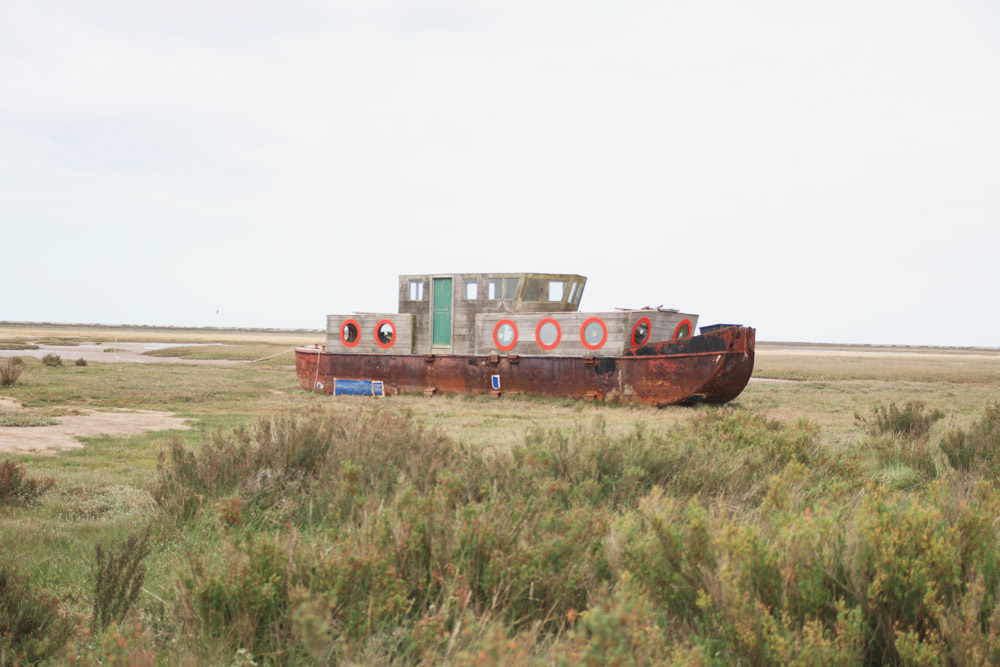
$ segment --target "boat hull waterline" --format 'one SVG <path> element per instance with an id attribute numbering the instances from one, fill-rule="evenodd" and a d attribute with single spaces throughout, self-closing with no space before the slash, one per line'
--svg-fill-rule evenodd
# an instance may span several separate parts
<path id="1" fill-rule="evenodd" d="M 606 357 L 443 354 L 391 354 L 361 355 L 329 352 L 318 348 L 296 348 L 296 370 L 299 383 L 304 389 L 333 394 L 338 381 L 362 381 L 380 383 L 385 394 L 410 393 L 452 393 L 504 395 L 520 394 L 646 404 L 658 407 L 699 402 L 725 403 L 739 395 L 749 381 L 754 365 L 755 329 L 748 327 L 734 326 L 683 339 L 661 342 L 627 349 L 622 356 Z"/>

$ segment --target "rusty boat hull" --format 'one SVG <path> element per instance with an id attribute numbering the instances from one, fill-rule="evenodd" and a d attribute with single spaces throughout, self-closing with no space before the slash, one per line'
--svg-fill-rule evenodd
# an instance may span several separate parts
<path id="1" fill-rule="evenodd" d="M 350 354 L 330 352 L 317 348 L 296 348 L 296 370 L 299 383 L 305 389 L 333 394 L 337 381 L 380 382 L 385 394 L 410 393 L 452 393 L 504 395 L 520 394 L 646 404 L 658 407 L 699 402 L 724 403 L 739 396 L 751 377 L 754 363 L 755 329 L 748 327 L 732 326 L 695 336 L 629 348 L 620 357 L 439 354 Z"/>

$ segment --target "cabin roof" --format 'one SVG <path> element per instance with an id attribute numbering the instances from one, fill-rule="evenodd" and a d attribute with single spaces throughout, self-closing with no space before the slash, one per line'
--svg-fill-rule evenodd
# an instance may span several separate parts
<path id="1" fill-rule="evenodd" d="M 467 279 L 480 278 L 507 277 L 526 277 L 531 278 L 573 280 L 573 279 L 586 280 L 586 276 L 578 274 L 545 273 L 531 272 L 482 272 L 478 273 L 460 272 L 452 273 L 443 272 L 439 273 L 407 274 L 400 274 L 400 280 L 407 279 L 429 278 L 442 277 L 461 276 Z"/>

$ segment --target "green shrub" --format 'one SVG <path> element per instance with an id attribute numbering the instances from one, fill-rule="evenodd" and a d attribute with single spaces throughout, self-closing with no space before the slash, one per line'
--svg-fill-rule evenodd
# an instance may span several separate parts
<path id="1" fill-rule="evenodd" d="M 713 527 L 710 516 L 698 503 L 683 504 L 666 496 L 662 490 L 656 489 L 642 501 L 640 512 L 641 522 L 627 526 L 621 567 L 635 577 L 639 584 L 660 607 L 675 617 L 679 623 L 693 623 L 701 614 L 697 600 L 701 589 L 701 572 L 715 570 L 717 553 L 713 541 Z"/>
<path id="2" fill-rule="evenodd" d="M 159 451 L 157 464 L 158 480 L 150 489 L 150 493 L 165 515 L 177 520 L 185 520 L 194 516 L 211 496 L 218 497 L 232 489 L 249 474 L 245 459 L 246 442 L 236 443 L 217 434 L 211 441 L 204 444 L 198 454 L 186 448 L 178 437 L 173 437 L 168 443 L 168 451 Z"/>
<path id="3" fill-rule="evenodd" d="M 50 658 L 65 645 L 72 632 L 71 624 L 56 598 L 34 587 L 28 577 L 20 573 L 10 563 L 0 562 L 0 665 L 31 664 Z"/>
<path id="4" fill-rule="evenodd" d="M 944 417 L 944 413 L 936 409 L 929 412 L 921 401 L 908 401 L 901 410 L 893 402 L 887 407 L 880 405 L 874 406 L 871 417 L 864 417 L 859 413 L 855 413 L 855 420 L 868 435 L 895 434 L 917 437 L 925 436 L 933 424 Z"/>
<path id="5" fill-rule="evenodd" d="M 405 414 L 381 413 L 373 410 L 360 415 L 345 415 L 335 412 L 260 419 L 249 429 L 238 428 L 229 436 L 217 434 L 195 454 L 175 438 L 169 443 L 169 451 L 160 453 L 157 482 L 150 491 L 166 514 L 181 519 L 192 518 L 207 501 L 237 491 L 242 499 L 241 510 L 264 512 L 278 503 L 293 511 L 297 508 L 287 506 L 287 497 L 306 498 L 306 506 L 297 507 L 308 514 L 318 505 L 317 520 L 332 510 L 343 520 L 367 500 L 388 497 L 402 480 L 424 491 L 431 490 L 444 470 L 453 469 L 451 477 L 475 475 L 475 467 L 462 466 L 470 460 L 467 452 L 444 437 L 422 429 Z M 317 495 L 304 494 L 309 489 Z M 294 488 L 300 493 L 287 493 Z"/>
<path id="6" fill-rule="evenodd" d="M 149 553 L 149 529 L 143 532 L 131 535 L 116 548 L 108 551 L 99 543 L 95 545 L 95 558 L 90 573 L 94 593 L 91 623 L 91 630 L 95 633 L 104 629 L 112 622 L 120 623 L 138 598 L 145 578 L 146 570 L 143 560 Z"/>
<path id="7" fill-rule="evenodd" d="M 756 525 L 729 515 L 721 508 L 709 509 L 696 502 L 680 503 L 657 490 L 642 500 L 639 521 L 622 525 L 624 546 L 621 562 L 628 582 L 653 603 L 654 617 L 676 649 L 673 660 L 716 663 L 721 664 L 856 664 L 864 659 L 863 615 L 840 584 L 844 577 L 846 557 L 840 521 L 825 513 L 802 513 L 782 490 L 800 485 L 809 472 L 798 464 L 790 464 L 787 474 L 772 478 L 767 503 L 779 502 L 767 508 L 769 518 Z"/>
<path id="8" fill-rule="evenodd" d="M 190 571 L 177 585 L 175 635 L 204 661 L 251 660 L 275 663 L 476 663 L 491 662 L 789 664 L 988 663 L 1000 659 L 1000 528 L 1000 490 L 987 480 L 930 472 L 945 457 L 925 439 L 889 433 L 870 436 L 882 464 L 912 468 L 923 481 L 909 493 L 889 493 L 881 476 L 871 476 L 869 448 L 844 449 L 833 456 L 818 445 L 817 428 L 806 421 L 787 425 L 741 410 L 706 410 L 684 424 L 657 432 L 638 429 L 617 437 L 599 422 L 567 433 L 539 428 L 508 450 L 471 450 L 419 427 L 408 415 L 383 409 L 353 415 L 334 411 L 266 419 L 190 450 L 176 440 L 161 461 L 157 498 L 164 516 L 191 522 L 189 529 L 223 530 L 222 547 L 214 556 L 192 557 Z M 994 411 L 968 431 L 990 434 Z"/>
<path id="9" fill-rule="evenodd" d="M 684 454 L 671 442 L 657 434 L 649 434 L 639 428 L 621 437 L 613 437 L 608 434 L 603 420 L 598 418 L 590 427 L 581 427 L 569 433 L 537 427 L 528 433 L 523 444 L 511 447 L 513 461 L 506 484 L 520 493 L 529 493 L 533 487 L 548 488 L 551 495 L 566 507 L 581 504 L 619 508 L 632 506 L 652 486 L 670 477 L 683 463 Z"/>
<path id="10" fill-rule="evenodd" d="M 270 539 L 231 547 L 225 550 L 221 568 L 211 569 L 198 560 L 191 563 L 192 575 L 181 580 L 179 606 L 181 622 L 192 631 L 203 633 L 214 642 L 228 642 L 233 648 L 242 647 L 254 655 L 267 655 L 275 662 L 283 664 L 293 657 L 316 653 L 329 654 L 338 642 L 370 636 L 388 621 L 398 619 L 409 607 L 404 584 L 395 574 L 389 556 L 371 549 L 338 549 L 322 554 L 307 549 L 285 548 Z M 299 644 L 304 629 L 294 627 L 309 622 L 303 616 L 314 616 L 327 630 L 326 646 L 316 646 L 315 636 L 308 647 Z"/>
<path id="11" fill-rule="evenodd" d="M 881 473 L 890 483 L 893 488 L 913 488 L 937 478 L 939 473 L 939 459 L 943 470 L 945 460 L 937 443 L 924 438 L 914 438 L 892 433 L 871 436 L 864 442 L 874 454 L 876 460 L 882 467 Z"/>
<path id="12" fill-rule="evenodd" d="M 413 423 L 407 415 L 370 411 L 359 417 L 329 413 L 258 421 L 255 427 L 215 438 L 195 452 L 175 441 L 160 462 L 160 480 L 153 492 L 164 514 L 179 519 L 193 516 L 215 496 L 221 524 L 238 536 L 259 526 L 296 526 L 336 537 L 322 555 L 293 542 L 256 541 L 231 547 L 222 565 L 195 563 L 181 590 L 185 626 L 206 629 L 216 641 L 282 662 L 295 657 L 336 654 L 345 643 L 362 643 L 405 626 L 413 631 L 392 641 L 391 656 L 412 658 L 445 650 L 439 629 L 450 627 L 463 613 L 490 614 L 516 633 L 521 627 L 556 633 L 571 609 L 584 609 L 591 594 L 611 576 L 602 552 L 609 511 L 592 505 L 565 506 L 565 484 L 533 465 L 515 471 L 507 454 L 473 453 Z M 325 645 L 315 633 L 330 635 Z"/>
<path id="13" fill-rule="evenodd" d="M 23 360 L 19 357 L 11 357 L 9 358 L 0 358 L 0 387 L 11 387 L 15 385 L 21 374 L 23 369 Z"/>
<path id="14" fill-rule="evenodd" d="M 40 496 L 55 486 L 55 481 L 52 477 L 29 478 L 24 467 L 18 462 L 10 460 L 0 461 L 0 507 L 4 504 L 17 505 L 30 505 Z"/>
<path id="15" fill-rule="evenodd" d="M 704 656 L 684 661 L 683 647 L 671 645 L 658 621 L 660 609 L 643 592 L 625 584 L 614 594 L 605 590 L 583 614 L 572 613 L 568 619 L 571 629 L 565 643 L 554 647 L 551 663 L 594 666 L 629 664 L 651 665 L 662 664 L 694 664 L 706 662 Z"/>
<path id="16" fill-rule="evenodd" d="M 922 497 L 875 492 L 856 505 L 802 504 L 800 489 L 813 473 L 795 463 L 772 479 L 761 518 L 751 523 L 718 505 L 707 507 L 698 501 L 680 502 L 659 490 L 642 499 L 639 514 L 617 521 L 613 541 L 623 545 L 617 564 L 625 581 L 653 605 L 656 621 L 673 645 L 686 647 L 684 660 L 702 655 L 724 663 L 781 664 L 935 663 L 940 664 L 994 663 L 1000 655 L 1000 553 L 995 519 L 1000 513 L 1000 491 L 992 485 L 955 479 L 930 483 Z"/>
<path id="17" fill-rule="evenodd" d="M 53 353 L 49 353 L 44 356 L 41 360 L 44 365 L 50 367 L 57 367 L 62 366 L 62 361 L 61 356 Z"/>
<path id="18" fill-rule="evenodd" d="M 945 434 L 940 446 L 946 455 L 951 466 L 959 470 L 976 472 L 994 479 L 1000 476 L 1000 403 L 994 403 L 986 406 L 982 417 L 967 430 L 955 429 Z"/>
<path id="19" fill-rule="evenodd" d="M 757 505 L 763 497 L 766 479 L 792 461 L 831 466 L 824 453 L 817 446 L 818 430 L 813 424 L 803 421 L 788 425 L 768 419 L 759 414 L 729 409 L 709 410 L 687 424 L 664 433 L 648 433 L 640 427 L 623 436 L 610 436 L 599 419 L 589 428 L 581 428 L 568 434 L 555 430 L 535 429 L 526 437 L 524 446 L 513 446 L 513 475 L 527 485 L 555 483 L 554 492 L 563 494 L 563 502 L 568 506 L 576 503 L 602 505 L 621 510 L 634 508 L 641 497 L 658 487 L 678 496 L 725 496 L 737 502 Z"/>
<path id="20" fill-rule="evenodd" d="M 846 572 L 844 587 L 863 613 L 869 658 L 881 663 L 934 664 L 961 664 L 973 654 L 979 655 L 972 663 L 993 664 L 999 655 L 1000 614 L 997 608 L 997 592 L 1000 588 L 1000 555 L 997 551 L 996 515 L 1000 514 L 1000 492 L 990 485 L 967 486 L 963 481 L 934 482 L 923 499 L 896 495 L 868 497 L 850 520 L 855 529 L 845 536 Z"/>
<path id="21" fill-rule="evenodd" d="M 222 560 L 210 566 L 200 561 L 193 562 L 190 575 L 182 581 L 179 594 L 180 616 L 188 632 L 202 632 L 212 642 L 284 663 L 308 655 L 335 656 L 347 646 L 357 646 L 410 629 L 391 643 L 394 659 L 414 660 L 446 650 L 448 635 L 463 614 L 500 618 L 511 633 L 526 628 L 553 633 L 564 627 L 568 613 L 587 606 L 589 597 L 608 579 L 600 564 L 604 532 L 593 510 L 543 512 L 525 522 L 498 516 L 500 507 L 456 509 L 443 504 L 441 489 L 428 498 L 408 494 L 374 520 L 379 531 L 365 540 L 345 539 L 321 550 L 295 541 L 255 540 L 225 548 Z"/>

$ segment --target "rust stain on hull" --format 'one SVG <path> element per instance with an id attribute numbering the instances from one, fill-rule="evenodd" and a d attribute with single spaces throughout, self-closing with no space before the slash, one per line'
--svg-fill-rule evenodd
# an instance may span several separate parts
<path id="1" fill-rule="evenodd" d="M 454 393 L 485 394 L 522 393 L 545 396 L 604 400 L 658 406 L 698 402 L 725 403 L 739 395 L 748 382 L 753 370 L 755 329 L 747 327 L 730 327 L 702 335 L 628 349 L 619 357 L 593 357 L 399 354 L 364 355 L 331 353 L 320 349 L 300 348 L 296 350 L 296 371 L 301 387 L 333 394 L 334 380 L 369 380 L 383 382 L 386 393 Z M 499 389 L 494 388 L 494 376 L 498 376 Z"/>

